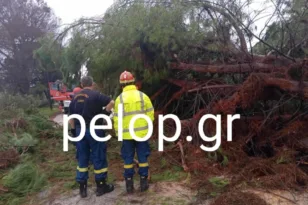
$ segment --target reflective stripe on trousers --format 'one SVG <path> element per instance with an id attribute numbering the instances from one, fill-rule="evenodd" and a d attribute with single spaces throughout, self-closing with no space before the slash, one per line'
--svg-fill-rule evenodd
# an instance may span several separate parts
<path id="1" fill-rule="evenodd" d="M 148 141 L 144 142 L 139 142 L 132 140 L 123 140 L 121 150 L 121 154 L 122 158 L 124 161 L 124 177 L 127 178 L 132 177 L 135 173 L 135 171 L 133 167 L 135 152 L 137 152 L 138 161 L 139 163 L 139 167 L 138 174 L 141 176 L 148 176 L 148 170 L 149 168 L 148 159 L 147 159 L 150 154 L 150 147 Z"/>
<path id="2" fill-rule="evenodd" d="M 88 180 L 89 176 L 88 174 L 90 157 L 91 155 L 91 160 L 93 164 L 94 168 L 95 179 L 98 180 L 104 179 L 107 177 L 108 167 L 107 159 L 106 154 L 107 147 L 105 143 L 106 142 L 99 142 L 92 138 L 89 129 L 86 129 L 85 135 L 83 139 L 80 141 L 76 143 L 77 152 L 78 152 L 77 158 L 78 164 L 76 172 L 76 181 L 83 181 Z M 101 130 L 95 130 L 97 135 L 100 137 L 104 137 L 104 132 Z M 78 136 L 80 132 L 80 128 L 76 128 L 76 133 Z"/>

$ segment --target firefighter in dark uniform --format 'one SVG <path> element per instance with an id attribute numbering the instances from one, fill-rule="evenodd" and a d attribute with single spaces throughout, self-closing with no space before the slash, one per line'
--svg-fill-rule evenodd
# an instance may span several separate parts
<path id="1" fill-rule="evenodd" d="M 69 110 L 70 115 L 77 114 L 83 117 L 85 121 L 86 125 L 86 130 L 85 135 L 82 140 L 76 143 L 78 164 L 77 171 L 76 181 L 80 184 L 80 194 L 82 198 L 87 197 L 87 190 L 88 170 L 90 157 L 94 167 L 95 179 L 97 187 L 96 195 L 100 196 L 106 193 L 108 193 L 114 190 L 114 185 L 106 183 L 107 177 L 108 166 L 106 152 L 106 142 L 101 142 L 97 141 L 91 136 L 90 131 L 90 122 L 95 116 L 99 114 L 103 114 L 103 108 L 104 106 L 106 111 L 110 112 L 114 105 L 114 101 L 109 97 L 100 93 L 100 92 L 93 90 L 93 79 L 88 76 L 81 78 L 81 84 L 83 89 L 75 95 L 70 105 Z M 75 119 L 73 122 L 74 124 L 72 132 L 74 136 L 79 136 L 81 128 L 79 120 Z M 98 129 L 94 131 L 98 137 L 105 137 L 105 133 L 104 130 Z M 102 119 L 96 121 L 95 125 L 100 125 L 104 124 Z"/>

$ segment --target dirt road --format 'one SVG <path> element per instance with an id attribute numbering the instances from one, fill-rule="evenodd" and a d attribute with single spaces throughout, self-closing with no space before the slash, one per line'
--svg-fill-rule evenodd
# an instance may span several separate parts
<path id="1" fill-rule="evenodd" d="M 50 203 L 51 202 L 45 203 L 51 205 L 90 205 L 117 205 L 124 204 L 133 205 L 146 204 L 150 205 L 159 204 L 187 204 L 193 201 L 193 193 L 188 190 L 184 189 L 182 184 L 176 183 L 161 183 L 151 184 L 150 190 L 146 193 L 141 193 L 138 191 L 131 195 L 127 195 L 125 192 L 125 186 L 124 182 L 117 182 L 115 186 L 115 190 L 112 192 L 104 195 L 100 197 L 96 197 L 95 192 L 95 187 L 90 188 L 88 192 L 88 197 L 82 200 L 79 196 L 78 190 L 74 190 L 71 194 L 67 196 L 63 196 L 56 200 Z"/>
<path id="2" fill-rule="evenodd" d="M 57 115 L 53 118 L 54 122 L 55 122 L 61 126 L 63 125 L 63 114 L 59 114 Z"/>

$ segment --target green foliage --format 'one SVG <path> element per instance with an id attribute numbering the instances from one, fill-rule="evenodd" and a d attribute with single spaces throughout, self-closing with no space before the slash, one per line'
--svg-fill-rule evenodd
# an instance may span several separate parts
<path id="1" fill-rule="evenodd" d="M 238 39 L 232 33 L 232 22 L 225 16 L 216 14 L 227 12 L 221 8 L 225 7 L 232 12 L 236 13 L 238 19 L 247 19 L 248 15 L 242 9 L 242 2 L 222 0 L 215 1 L 219 6 L 210 13 L 205 7 L 214 8 L 206 2 L 185 2 L 176 0 L 168 2 L 162 1 L 141 3 L 137 1 L 124 2 L 120 0 L 115 2 L 111 8 L 106 12 L 103 18 L 79 19 L 72 28 L 72 36 L 67 45 L 58 52 L 61 56 L 59 66 L 63 74 L 64 81 L 71 85 L 79 79 L 81 74 L 80 69 L 85 63 L 89 75 L 93 76 L 95 81 L 104 86 L 102 92 L 115 97 L 118 95 L 118 78 L 121 72 L 128 70 L 134 73 L 138 81 L 142 80 L 146 85 L 146 92 L 151 93 L 161 84 L 160 80 L 168 77 L 169 62 L 176 62 L 175 55 L 180 61 L 195 63 L 213 61 L 225 61 L 224 51 L 236 48 L 233 39 Z M 42 60 L 47 62 L 46 65 L 53 65 L 49 62 L 55 54 L 55 49 L 50 49 L 52 56 L 44 55 L 45 47 L 41 51 Z M 46 40 L 43 45 L 48 45 L 50 41 Z"/>
<path id="2" fill-rule="evenodd" d="M 29 132 L 34 134 L 33 135 L 36 137 L 47 137 L 52 138 L 54 137 L 59 138 L 61 135 L 62 137 L 62 131 L 58 129 L 55 129 L 54 124 L 54 123 L 44 116 L 40 115 L 36 114 L 38 115 L 31 115 L 26 117 L 27 121 L 29 121 L 32 126 L 28 128 Z"/>
<path id="3" fill-rule="evenodd" d="M 50 109 L 50 107 L 41 107 L 43 108 L 39 108 L 39 113 L 43 116 L 47 118 L 49 118 L 59 113 L 59 109 L 57 108 Z"/>
<path id="4" fill-rule="evenodd" d="M 19 94 L 15 95 L 10 95 L 9 93 L 1 92 L 0 93 L 0 107 L 2 108 L 0 112 L 0 119 L 4 120 L 5 119 L 9 119 L 13 117 L 15 117 L 23 113 L 23 112 L 28 114 L 37 112 L 37 107 L 39 104 L 39 100 L 36 98 L 30 95 L 23 95 Z"/>
<path id="5" fill-rule="evenodd" d="M 222 162 L 220 163 L 224 166 L 227 166 L 229 162 L 228 158 L 226 158 L 228 157 L 224 155 L 223 158 L 224 158 Z"/>
<path id="6" fill-rule="evenodd" d="M 165 168 L 167 166 L 167 162 L 165 158 L 162 158 L 161 161 L 161 168 Z"/>
<path id="7" fill-rule="evenodd" d="M 34 51 L 34 56 L 37 61 L 38 61 L 39 65 L 39 69 L 42 71 L 49 72 L 53 72 L 58 71 L 61 66 L 62 62 L 62 55 L 61 57 L 62 51 L 61 43 L 56 41 L 56 36 L 53 34 L 49 34 L 40 39 L 39 42 L 41 46 L 40 48 Z"/>
<path id="8" fill-rule="evenodd" d="M 11 136 L 7 133 L 2 133 L 1 135 L 0 146 L 1 144 L 0 149 L 0 151 L 4 151 L 12 147 L 12 145 L 10 143 L 9 136 Z"/>
<path id="9" fill-rule="evenodd" d="M 8 205 L 17 205 L 22 204 L 25 200 L 26 199 L 16 198 L 12 198 L 14 199 L 10 200 Z"/>
<path id="10" fill-rule="evenodd" d="M 278 17 L 276 21 L 269 25 L 263 38 L 262 39 L 268 44 L 280 52 L 295 58 L 303 58 L 307 56 L 307 53 L 306 53 L 308 46 L 306 39 L 307 39 L 307 19 L 308 17 L 307 8 L 305 5 L 305 1 L 292 0 L 290 1 L 276 1 L 276 7 L 278 11 L 276 15 Z M 273 50 L 261 42 L 258 42 L 254 47 L 254 52 L 261 54 L 266 54 Z"/>
<path id="11" fill-rule="evenodd" d="M 63 53 L 62 58 L 63 56 L 63 61 L 61 67 L 62 72 L 64 75 L 64 82 L 68 84 L 70 87 L 74 84 L 75 85 L 79 83 L 81 75 L 81 69 L 82 65 L 86 62 L 87 58 L 86 54 L 87 50 L 87 40 L 82 34 L 80 31 L 77 30 L 73 32 L 73 35 L 69 42 L 68 46 L 63 49 Z"/>
<path id="12" fill-rule="evenodd" d="M 15 135 L 15 137 L 11 138 L 11 143 L 15 146 L 21 146 L 19 147 L 26 146 L 34 146 L 38 141 L 31 136 L 31 135 L 27 133 L 23 133 L 18 139 Z"/>
<path id="13" fill-rule="evenodd" d="M 8 175 L 7 175 L 3 178 L 3 182 L 4 186 L 9 188 L 10 192 L 15 194 L 18 196 L 24 196 L 30 193 L 32 193 L 41 190 L 41 188 L 45 186 L 46 184 L 46 178 L 44 174 L 41 174 L 39 170 L 35 164 L 31 163 L 26 163 L 18 165 L 17 165 L 14 169 L 10 171 Z"/>
<path id="14" fill-rule="evenodd" d="M 41 115 L 37 114 L 35 115 L 30 115 L 27 117 L 27 121 L 29 121 L 29 123 L 33 125 L 38 132 L 50 129 L 53 129 L 53 124 L 45 117 Z"/>
<path id="15" fill-rule="evenodd" d="M 67 182 L 64 184 L 64 188 L 69 189 L 67 190 L 71 190 L 79 188 L 79 184 L 75 181 L 70 181 L 72 182 Z"/>
<path id="16" fill-rule="evenodd" d="M 47 160 L 41 152 L 41 150 L 50 150 L 51 156 L 56 154 L 57 158 L 61 154 L 69 158 L 68 153 L 59 153 L 55 154 L 55 150 L 61 151 L 62 144 L 58 137 L 62 135 L 61 130 L 53 127 L 54 124 L 49 119 L 48 113 L 44 112 L 38 112 L 37 105 L 38 100 L 32 96 L 14 95 L 10 95 L 6 93 L 0 93 L 0 105 L 3 109 L 1 110 L 0 123 L 1 136 L 0 139 L 0 151 L 9 151 L 6 153 L 11 153 L 11 150 L 16 150 L 17 152 L 16 160 L 12 158 L 12 161 L 8 164 L 11 169 L 2 170 L 0 178 L 2 185 L 9 190 L 0 196 L 0 201 L 6 204 L 15 205 L 24 204 L 27 196 L 39 191 L 47 184 L 47 177 L 52 176 L 51 173 L 58 174 L 60 178 L 67 177 L 71 177 L 75 167 L 66 162 L 69 160 L 64 160 L 63 164 L 55 166 L 56 162 L 52 160 L 52 168 L 46 171 L 40 165 Z M 49 140 L 54 140 L 57 147 L 52 150 L 50 149 L 50 145 L 46 140 L 45 136 L 49 137 Z M 17 158 L 19 164 L 15 167 Z"/>
<path id="17" fill-rule="evenodd" d="M 276 161 L 277 164 L 284 164 L 291 163 L 292 162 L 292 158 L 291 160 L 290 156 L 284 155 L 286 156 L 280 156 Z"/>
<path id="18" fill-rule="evenodd" d="M 108 87 L 115 88 L 118 84 L 118 80 L 109 81 L 106 79 L 118 79 L 119 74 L 126 69 L 132 71 L 136 76 L 137 80 L 142 80 L 146 83 L 152 85 L 159 84 L 159 80 L 166 77 L 168 74 L 166 69 L 171 58 L 172 53 L 177 53 L 185 44 L 199 42 L 201 39 L 202 34 L 196 31 L 197 28 L 193 22 L 187 25 L 183 23 L 187 15 L 189 8 L 180 4 L 175 4 L 170 8 L 160 5 L 152 7 L 136 3 L 126 7 L 119 7 L 116 5 L 107 12 L 104 19 L 104 24 L 99 28 L 92 28 L 86 32 L 92 34 L 95 32 L 96 39 L 84 33 L 80 33 L 82 40 L 78 40 L 78 45 L 82 45 L 83 50 L 77 53 L 86 55 L 88 60 L 87 65 L 90 75 L 94 76 L 96 82 L 101 82 Z M 80 50 L 73 46 L 74 44 L 72 40 L 72 50 Z M 83 59 L 84 55 L 78 58 Z M 86 42 L 89 44 L 82 44 Z"/>
<path id="19" fill-rule="evenodd" d="M 197 198 L 202 199 L 207 199 L 215 197 L 224 192 L 227 188 L 227 187 L 230 183 L 230 181 L 229 180 L 222 177 L 212 177 L 208 179 L 209 185 L 202 188 L 199 191 Z"/>
<path id="20" fill-rule="evenodd" d="M 179 181 L 184 179 L 187 175 L 186 173 L 181 170 L 183 169 L 179 170 L 178 168 L 173 168 L 173 170 L 167 170 L 162 173 L 153 174 L 151 177 L 154 182 L 161 181 Z"/>
<path id="21" fill-rule="evenodd" d="M 224 153 L 221 147 L 216 151 L 211 153 L 210 151 L 208 154 L 209 159 L 210 159 L 216 162 L 220 162 L 222 166 L 227 166 L 229 162 L 228 158 Z"/>
<path id="22" fill-rule="evenodd" d="M 209 179 L 209 181 L 214 187 L 219 189 L 223 188 L 229 184 L 229 181 L 225 179 L 218 177 L 213 177 Z"/>
<path id="23" fill-rule="evenodd" d="M 34 52 L 34 56 L 39 63 L 40 69 L 44 76 L 48 76 L 45 80 L 46 86 L 48 81 L 64 80 L 63 81 L 69 88 L 79 83 L 81 74 L 81 66 L 85 63 L 86 59 L 85 53 L 86 51 L 86 40 L 77 29 L 73 34 L 66 47 L 63 47 L 59 41 L 54 34 L 48 35 L 41 39 L 40 42 L 41 47 Z M 43 88 L 36 85 L 36 90 L 40 90 Z"/>

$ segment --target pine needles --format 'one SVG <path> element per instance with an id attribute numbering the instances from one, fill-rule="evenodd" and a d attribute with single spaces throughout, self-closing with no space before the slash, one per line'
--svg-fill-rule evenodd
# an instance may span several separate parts
<path id="1" fill-rule="evenodd" d="M 3 182 L 4 186 L 8 188 L 11 193 L 18 196 L 24 196 L 28 194 L 36 192 L 41 190 L 41 188 L 45 186 L 47 182 L 46 176 L 40 172 L 36 165 L 30 162 L 26 162 L 26 163 L 18 165 L 12 170 L 3 178 Z"/>

